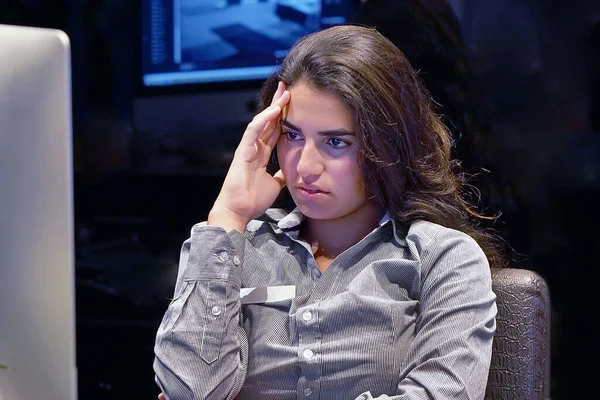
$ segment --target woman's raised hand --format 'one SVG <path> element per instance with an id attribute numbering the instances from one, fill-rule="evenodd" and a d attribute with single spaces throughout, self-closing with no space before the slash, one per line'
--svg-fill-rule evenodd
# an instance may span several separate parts
<path id="1" fill-rule="evenodd" d="M 280 134 L 279 117 L 284 106 L 289 102 L 290 94 L 286 89 L 284 82 L 280 82 L 270 106 L 255 116 L 246 129 L 236 151 L 220 192 L 208 216 L 208 224 L 220 226 L 227 230 L 236 229 L 243 232 L 248 222 L 264 213 L 273 203 L 282 189 L 285 185 L 285 179 L 280 169 L 273 177 L 267 171 L 267 165 Z"/>

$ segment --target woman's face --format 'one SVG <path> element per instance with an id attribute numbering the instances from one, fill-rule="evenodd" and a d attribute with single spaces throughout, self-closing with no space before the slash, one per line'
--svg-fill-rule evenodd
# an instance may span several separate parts
<path id="1" fill-rule="evenodd" d="M 339 99 L 327 93 L 315 90 L 304 83 L 300 82 L 288 88 L 291 97 L 281 120 L 281 134 L 277 146 L 277 155 L 289 192 L 302 213 L 309 218 L 331 220 L 349 216 L 358 211 L 367 204 L 362 173 L 358 165 L 359 155 L 358 141 L 354 133 L 353 115 Z"/>

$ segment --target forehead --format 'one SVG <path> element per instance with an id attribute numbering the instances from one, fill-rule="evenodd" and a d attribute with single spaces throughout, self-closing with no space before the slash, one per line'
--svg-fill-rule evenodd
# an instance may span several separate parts
<path id="1" fill-rule="evenodd" d="M 284 112 L 284 119 L 299 127 L 303 130 L 326 130 L 345 129 L 349 131 L 353 131 L 354 120 L 352 113 L 340 99 L 329 93 L 322 91 L 316 90 L 303 82 L 299 82 L 288 89 L 290 93 L 290 100 Z"/>

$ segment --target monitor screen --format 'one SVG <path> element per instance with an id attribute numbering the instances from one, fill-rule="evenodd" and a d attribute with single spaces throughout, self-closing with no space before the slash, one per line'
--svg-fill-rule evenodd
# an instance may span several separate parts
<path id="1" fill-rule="evenodd" d="M 135 95 L 133 101 L 134 140 L 132 146 L 132 166 L 141 173 L 204 173 L 208 171 L 226 169 L 241 135 L 257 111 L 257 95 L 263 81 L 273 73 L 294 43 L 302 36 L 331 26 L 348 22 L 359 5 L 360 0 L 143 0 L 140 4 L 141 32 Z"/>
<path id="2" fill-rule="evenodd" d="M 304 35 L 332 25 L 345 23 L 353 10 L 357 0 L 147 0 L 142 2 L 142 87 L 171 87 L 180 85 L 217 84 L 222 82 L 261 81 L 267 78 L 297 39 Z"/>

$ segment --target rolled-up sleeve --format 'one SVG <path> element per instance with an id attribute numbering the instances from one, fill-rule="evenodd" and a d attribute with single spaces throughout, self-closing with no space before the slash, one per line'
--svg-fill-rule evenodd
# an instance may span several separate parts
<path id="1" fill-rule="evenodd" d="M 174 298 L 166 311 L 156 336 L 154 369 L 157 383 L 168 400 L 222 399 L 233 398 L 239 391 L 245 378 L 247 346 L 245 333 L 239 323 L 241 271 L 244 257 L 245 238 L 243 234 L 234 230 L 228 233 L 223 228 L 199 224 L 193 227 L 190 239 L 186 240 L 182 247 Z"/>
<path id="2" fill-rule="evenodd" d="M 471 400 L 484 398 L 491 358 L 493 336 L 495 331 L 496 299 L 491 286 L 491 274 L 486 256 L 476 242 L 466 234 L 443 228 L 429 241 L 414 241 L 415 253 L 419 253 L 422 266 L 421 290 L 415 336 L 404 361 L 396 393 L 377 397 L 377 400 L 392 399 L 458 399 Z M 374 399 L 367 391 L 357 398 L 363 400 Z"/>

